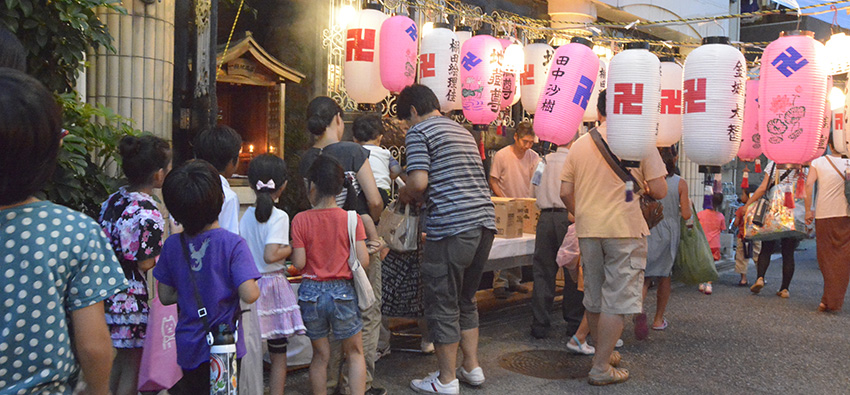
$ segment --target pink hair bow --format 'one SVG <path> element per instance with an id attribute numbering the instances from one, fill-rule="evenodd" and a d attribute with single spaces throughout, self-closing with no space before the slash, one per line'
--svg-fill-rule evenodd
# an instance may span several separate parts
<path id="1" fill-rule="evenodd" d="M 276 187 L 275 183 L 273 179 L 270 179 L 268 182 L 264 183 L 260 180 L 258 180 L 256 184 L 256 188 L 258 191 L 263 189 L 264 188 L 268 188 L 272 190 L 276 189 Z"/>

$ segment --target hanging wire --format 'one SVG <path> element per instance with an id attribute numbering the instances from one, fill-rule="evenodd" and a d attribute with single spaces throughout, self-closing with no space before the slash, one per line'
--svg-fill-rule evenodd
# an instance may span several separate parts
<path id="1" fill-rule="evenodd" d="M 237 13 L 230 31 L 224 50 L 222 56 L 222 61 L 218 64 L 217 69 L 217 74 L 220 72 L 226 55 L 230 45 L 238 20 L 239 20 L 244 3 L 244 0 L 241 0 L 238 8 Z"/>

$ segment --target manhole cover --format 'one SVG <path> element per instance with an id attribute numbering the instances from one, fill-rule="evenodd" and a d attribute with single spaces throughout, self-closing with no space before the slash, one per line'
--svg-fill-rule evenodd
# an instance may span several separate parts
<path id="1" fill-rule="evenodd" d="M 586 377 L 592 365 L 592 358 L 588 356 L 581 356 L 564 351 L 548 350 L 531 350 L 502 355 L 499 364 L 504 369 L 525 375 L 539 378 L 556 380 L 563 379 L 577 379 Z"/>

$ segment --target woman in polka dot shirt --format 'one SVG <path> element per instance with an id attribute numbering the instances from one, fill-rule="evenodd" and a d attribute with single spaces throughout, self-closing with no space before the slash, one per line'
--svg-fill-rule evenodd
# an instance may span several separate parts
<path id="1" fill-rule="evenodd" d="M 153 188 L 161 188 L 171 163 L 171 150 L 167 142 L 150 134 L 141 137 L 125 136 L 119 144 L 119 151 L 122 157 L 122 169 L 129 182 L 128 186 L 122 187 L 103 202 L 98 221 L 109 239 L 130 287 L 126 290 L 105 300 L 106 320 L 110 329 L 113 346 L 117 349 L 110 378 L 110 389 L 114 395 L 137 395 L 139 369 L 149 313 L 147 285 L 144 273 L 154 267 L 156 258 L 161 252 L 164 220 L 152 196 Z"/>
<path id="2" fill-rule="evenodd" d="M 103 300 L 127 287 L 122 270 L 100 226 L 84 214 L 35 198 L 52 174 L 60 145 L 61 113 L 51 94 L 36 80 L 18 71 L 0 68 L 0 172 L 0 302 L 0 394 L 70 394 L 82 370 L 90 394 L 107 394 L 113 352 L 104 314 Z"/>

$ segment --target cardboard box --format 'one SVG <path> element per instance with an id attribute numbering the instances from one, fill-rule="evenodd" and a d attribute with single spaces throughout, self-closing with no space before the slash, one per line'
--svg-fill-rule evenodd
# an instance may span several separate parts
<path id="1" fill-rule="evenodd" d="M 517 238 L 522 236 L 523 232 L 521 204 L 514 199 L 493 197 L 492 199 L 495 206 L 495 216 L 497 232 L 497 237 L 506 238 Z"/>
<path id="2" fill-rule="evenodd" d="M 520 205 L 520 211 L 523 221 L 523 233 L 536 234 L 536 228 L 540 215 L 540 211 L 536 204 L 536 198 L 517 198 L 516 200 Z"/>

